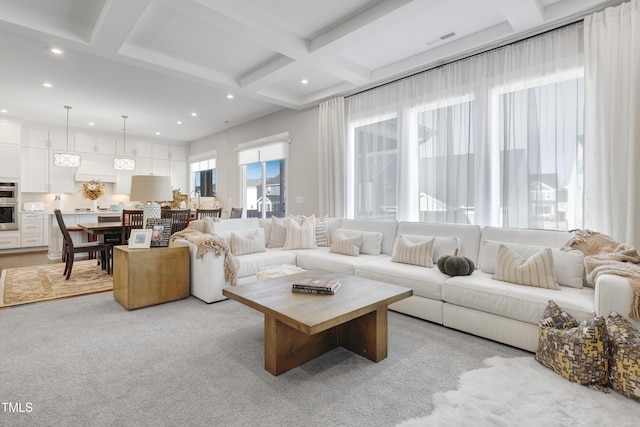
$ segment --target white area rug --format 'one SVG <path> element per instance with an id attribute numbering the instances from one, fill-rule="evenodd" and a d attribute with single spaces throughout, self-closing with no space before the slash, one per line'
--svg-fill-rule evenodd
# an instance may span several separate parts
<path id="1" fill-rule="evenodd" d="M 547 427 L 554 426 L 640 426 L 640 404 L 613 391 L 607 394 L 568 381 L 542 366 L 531 357 L 510 358 L 493 357 L 483 361 L 488 367 L 470 371 L 461 375 L 458 389 L 434 395 L 433 400 L 434 410 L 428 417 L 409 419 L 397 427 L 450 426 L 543 426 Z"/>

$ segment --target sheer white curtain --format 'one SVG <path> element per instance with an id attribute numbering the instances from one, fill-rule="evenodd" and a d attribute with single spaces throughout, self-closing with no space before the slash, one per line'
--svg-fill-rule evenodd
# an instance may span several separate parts
<path id="1" fill-rule="evenodd" d="M 346 204 L 349 216 L 520 227 L 563 229 L 581 226 L 582 208 L 582 86 L 583 64 L 582 24 L 576 24 L 528 40 L 450 64 L 346 98 L 347 150 Z"/>
<path id="2" fill-rule="evenodd" d="M 344 196 L 345 176 L 344 172 L 345 140 L 345 124 L 344 97 L 339 97 L 322 102 L 319 107 L 319 163 L 320 167 L 319 198 L 320 215 L 326 215 L 336 217 L 341 217 L 345 216 L 344 207 Z"/>
<path id="3" fill-rule="evenodd" d="M 640 8 L 638 1 L 633 0 L 615 7 L 585 18 L 585 70 L 586 78 L 585 135 L 585 227 L 591 228 L 638 247 L 640 243 L 640 144 Z"/>

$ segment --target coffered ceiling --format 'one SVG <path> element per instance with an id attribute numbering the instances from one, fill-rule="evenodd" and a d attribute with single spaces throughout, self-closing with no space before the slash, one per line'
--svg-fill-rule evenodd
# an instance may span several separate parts
<path id="1" fill-rule="evenodd" d="M 144 137 L 184 141 L 194 140 L 285 108 L 304 109 L 336 95 L 348 94 L 487 48 L 569 22 L 608 5 L 620 4 L 619 0 L 213 0 L 0 0 L 0 108 L 8 111 L 4 115 L 21 118 L 27 123 L 66 125 L 66 105 L 70 105 L 70 127 L 91 128 L 114 133 L 123 132 L 123 115 L 127 115 L 127 133 Z M 56 46 L 65 52 L 56 56 L 47 49 Z"/>

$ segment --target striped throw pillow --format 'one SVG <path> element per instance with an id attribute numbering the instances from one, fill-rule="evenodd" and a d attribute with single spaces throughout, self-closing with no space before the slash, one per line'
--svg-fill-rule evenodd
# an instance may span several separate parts
<path id="1" fill-rule="evenodd" d="M 414 265 L 426 267 L 433 267 L 432 254 L 432 250 L 434 238 L 415 243 L 409 240 L 406 236 L 400 235 L 395 239 L 391 261 L 394 262 Z"/>
<path id="2" fill-rule="evenodd" d="M 497 266 L 493 278 L 511 283 L 542 288 L 556 290 L 560 289 L 554 272 L 552 252 L 550 248 L 545 248 L 530 257 L 525 259 L 501 243 L 498 252 Z"/>
<path id="3" fill-rule="evenodd" d="M 241 233 L 231 232 L 230 241 L 230 247 L 233 255 L 241 255 L 260 252 L 265 252 L 265 238 L 264 229 L 259 228 L 250 232 Z"/>
<path id="4" fill-rule="evenodd" d="M 362 235 L 355 236 L 351 237 L 347 237 L 341 234 L 337 234 L 333 236 L 332 243 L 330 248 L 330 252 L 352 256 L 359 256 L 360 252 L 360 248 L 362 244 Z"/>
<path id="5" fill-rule="evenodd" d="M 315 237 L 315 217 L 313 215 L 307 218 L 302 225 L 289 217 L 287 224 L 286 240 L 284 245 L 284 249 L 312 249 L 317 248 Z"/>

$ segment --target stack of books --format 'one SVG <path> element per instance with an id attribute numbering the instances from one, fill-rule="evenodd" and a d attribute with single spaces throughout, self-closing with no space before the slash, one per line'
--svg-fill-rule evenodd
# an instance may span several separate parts
<path id="1" fill-rule="evenodd" d="M 333 295 L 341 288 L 341 282 L 336 279 L 313 278 L 305 277 L 292 284 L 292 292 L 299 293 L 306 293 L 326 295 Z"/>

